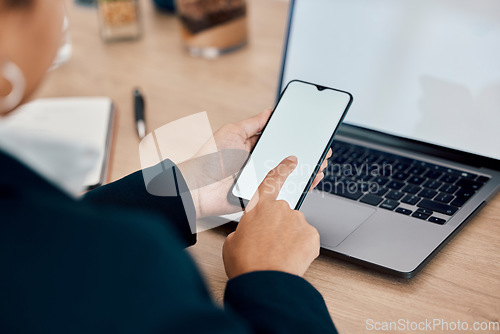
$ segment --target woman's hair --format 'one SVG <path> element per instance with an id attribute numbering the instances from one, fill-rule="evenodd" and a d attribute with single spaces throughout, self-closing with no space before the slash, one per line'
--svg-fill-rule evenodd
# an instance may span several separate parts
<path id="1" fill-rule="evenodd" d="M 13 8 L 22 7 L 26 7 L 32 4 L 33 2 L 33 0 L 0 0 L 0 7 Z"/>

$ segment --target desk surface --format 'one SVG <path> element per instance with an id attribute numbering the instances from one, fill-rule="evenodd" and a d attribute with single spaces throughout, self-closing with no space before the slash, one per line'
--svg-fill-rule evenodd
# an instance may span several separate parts
<path id="1" fill-rule="evenodd" d="M 227 122 L 243 119 L 273 105 L 277 85 L 287 12 L 287 3 L 282 1 L 260 0 L 249 0 L 250 44 L 243 50 L 212 61 L 190 58 L 181 46 L 179 27 L 175 18 L 169 15 L 155 13 L 149 1 L 141 1 L 145 23 L 145 35 L 140 41 L 126 43 L 106 44 L 99 39 L 96 9 L 77 6 L 68 0 L 73 48 L 73 56 L 69 63 L 50 73 L 38 96 L 110 96 L 119 108 L 110 179 L 114 180 L 140 168 L 137 137 L 134 129 L 132 106 L 132 89 L 136 86 L 142 87 L 147 99 L 147 125 L 150 130 L 187 115 L 206 110 L 214 130 Z M 406 280 L 384 275 L 323 255 L 314 262 L 305 276 L 323 295 L 336 325 L 342 333 L 365 333 L 366 320 L 383 321 L 420 321 L 439 319 L 450 322 L 460 321 L 472 323 L 476 321 L 500 321 L 500 196 L 496 196 L 414 279 Z M 199 243 L 190 249 L 204 274 L 216 300 L 221 301 L 226 279 L 221 256 L 221 247 L 228 229 L 219 228 L 199 234 Z"/>

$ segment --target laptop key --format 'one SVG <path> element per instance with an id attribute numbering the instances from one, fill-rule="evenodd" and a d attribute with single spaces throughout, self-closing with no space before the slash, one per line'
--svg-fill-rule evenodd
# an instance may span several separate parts
<path id="1" fill-rule="evenodd" d="M 340 155 L 344 154 L 348 149 L 348 144 L 343 142 L 334 142 L 334 144 L 332 146 L 332 151 Z"/>
<path id="2" fill-rule="evenodd" d="M 431 216 L 429 215 L 432 215 L 434 212 L 433 211 L 421 208 L 419 208 L 415 211 L 418 212 Z"/>
<path id="3" fill-rule="evenodd" d="M 458 187 L 454 185 L 446 184 L 443 185 L 443 186 L 439 188 L 439 191 L 444 192 L 449 194 L 453 194 L 454 192 L 458 190 Z"/>
<path id="4" fill-rule="evenodd" d="M 407 182 L 412 184 L 419 185 L 423 183 L 426 179 L 422 177 L 418 176 L 411 176 L 407 181 Z"/>
<path id="5" fill-rule="evenodd" d="M 373 176 L 367 173 L 364 173 L 364 174 L 360 176 L 360 180 L 362 180 L 366 182 L 370 181 L 373 177 Z"/>
<path id="6" fill-rule="evenodd" d="M 385 186 L 392 189 L 398 190 L 402 188 L 404 184 L 403 182 L 399 182 L 399 181 L 392 180 Z"/>
<path id="7" fill-rule="evenodd" d="M 431 189 L 437 189 L 442 186 L 442 183 L 438 181 L 429 179 L 422 185 L 425 187 Z"/>
<path id="8" fill-rule="evenodd" d="M 349 155 L 352 159 L 356 159 L 359 158 L 364 155 L 362 151 L 360 150 L 356 150 L 354 151 Z"/>
<path id="9" fill-rule="evenodd" d="M 415 212 L 410 216 L 420 219 L 425 220 L 430 216 L 421 212 L 415 211 L 417 212 Z"/>
<path id="10" fill-rule="evenodd" d="M 401 190 L 410 194 L 415 194 L 419 192 L 422 188 L 416 185 L 408 184 Z"/>
<path id="11" fill-rule="evenodd" d="M 476 180 L 477 182 L 484 183 L 488 182 L 490 178 L 486 176 L 479 176 Z"/>
<path id="12" fill-rule="evenodd" d="M 445 203 L 449 203 L 454 197 L 455 196 L 445 193 L 440 193 L 433 199 L 439 202 Z"/>
<path id="13" fill-rule="evenodd" d="M 428 163 L 427 164 L 428 166 L 427 167 L 432 170 L 438 171 L 442 173 L 445 173 L 447 169 L 448 168 L 446 168 L 442 166 L 432 164 Z"/>
<path id="14" fill-rule="evenodd" d="M 416 205 L 421 199 L 422 198 L 415 195 L 408 194 L 401 200 L 404 204 L 405 203 L 412 205 Z"/>
<path id="15" fill-rule="evenodd" d="M 394 179 L 402 181 L 406 180 L 409 176 L 410 175 L 403 172 L 399 172 L 397 173 L 393 176 L 393 180 Z"/>
<path id="16" fill-rule="evenodd" d="M 441 172 L 434 170 L 428 170 L 423 176 L 430 179 L 434 179 L 434 180 L 439 178 L 442 174 Z"/>
<path id="17" fill-rule="evenodd" d="M 402 197 L 403 197 L 404 193 L 400 191 L 392 190 L 390 192 L 385 195 L 385 197 L 389 199 L 398 200 Z"/>
<path id="18" fill-rule="evenodd" d="M 395 211 L 402 214 L 406 215 L 410 215 L 412 212 L 411 210 L 400 207 L 397 207 Z"/>
<path id="19" fill-rule="evenodd" d="M 458 178 L 458 176 L 451 175 L 449 174 L 444 174 L 439 180 L 439 181 L 447 183 L 454 183 Z"/>
<path id="20" fill-rule="evenodd" d="M 456 176 L 457 178 L 461 177 L 461 173 L 463 172 L 454 169 L 448 168 L 447 168 L 445 172 L 446 173 L 450 175 Z"/>
<path id="21" fill-rule="evenodd" d="M 389 190 L 387 188 L 381 187 L 375 184 L 372 184 L 370 187 L 370 193 L 378 196 L 382 196 L 386 194 Z M 377 186 L 374 186 L 375 185 Z"/>
<path id="22" fill-rule="evenodd" d="M 441 203 L 427 199 L 423 199 L 418 203 L 418 207 L 426 209 L 448 215 L 452 215 L 459 209 L 455 206 L 447 205 L 448 204 Z"/>
<path id="23" fill-rule="evenodd" d="M 389 157 L 383 157 L 382 160 L 379 161 L 379 164 L 388 166 L 394 164 L 396 160 L 395 158 Z"/>
<path id="24" fill-rule="evenodd" d="M 357 200 L 364 194 L 358 189 L 358 185 L 348 179 L 342 179 L 341 181 L 334 184 L 330 185 L 330 189 L 326 189 L 323 186 L 323 190 L 329 191 L 330 193 L 353 200 Z"/>
<path id="25" fill-rule="evenodd" d="M 365 193 L 369 191 L 369 186 L 371 185 L 367 182 L 358 182 L 358 189 L 363 192 Z"/>
<path id="26" fill-rule="evenodd" d="M 434 190 L 423 188 L 418 194 L 419 196 L 430 199 L 437 195 L 438 192 Z"/>
<path id="27" fill-rule="evenodd" d="M 355 200 L 359 199 L 363 194 L 363 193 L 358 191 L 354 192 L 344 191 L 333 191 L 332 193 L 336 195 L 350 199 Z"/>
<path id="28" fill-rule="evenodd" d="M 455 194 L 456 196 L 455 200 L 453 200 L 450 204 L 453 206 L 460 207 L 464 205 L 475 193 L 475 191 L 465 189 L 461 189 Z"/>
<path id="29" fill-rule="evenodd" d="M 416 175 L 420 175 L 426 171 L 427 169 L 424 167 L 416 166 L 412 166 L 409 171 L 409 173 Z"/>
<path id="30" fill-rule="evenodd" d="M 447 220 L 443 219 L 433 216 L 431 216 L 428 220 L 428 221 L 438 224 L 442 225 L 446 223 L 446 221 Z"/>
<path id="31" fill-rule="evenodd" d="M 400 171 L 402 172 L 406 170 L 410 167 L 410 165 L 402 162 L 399 162 L 394 165 L 394 167 L 395 169 Z"/>
<path id="32" fill-rule="evenodd" d="M 455 183 L 455 185 L 465 189 L 469 189 L 476 190 L 480 189 L 483 185 L 483 183 L 478 182 L 467 179 L 462 178 Z"/>
<path id="33" fill-rule="evenodd" d="M 382 208 L 389 210 L 394 210 L 399 204 L 399 202 L 394 200 L 388 199 L 387 199 L 379 206 Z"/>
<path id="34" fill-rule="evenodd" d="M 379 196 L 371 194 L 367 194 L 361 198 L 360 201 L 360 202 L 375 206 L 376 206 L 382 202 L 383 198 Z"/>
<path id="35" fill-rule="evenodd" d="M 473 180 L 478 176 L 475 174 L 466 172 L 462 172 L 461 171 L 460 176 L 463 178 L 471 180 Z"/>
<path id="36" fill-rule="evenodd" d="M 389 180 L 390 179 L 386 178 L 378 176 L 379 177 L 377 177 L 370 181 L 378 184 L 381 186 L 384 186 Z"/>
<path id="37" fill-rule="evenodd" d="M 473 197 L 471 196 L 475 194 L 475 192 L 474 190 L 466 189 L 461 189 L 454 195 L 457 197 L 469 197 L 467 198 Z"/>
<path id="38" fill-rule="evenodd" d="M 348 159 L 343 156 L 339 155 L 339 156 L 331 160 L 333 163 L 342 164 L 346 162 L 347 160 Z"/>

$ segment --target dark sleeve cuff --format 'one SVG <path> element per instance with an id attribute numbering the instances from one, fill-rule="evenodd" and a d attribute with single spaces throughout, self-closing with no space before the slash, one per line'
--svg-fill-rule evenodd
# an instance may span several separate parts
<path id="1" fill-rule="evenodd" d="M 177 231 L 187 247 L 196 243 L 196 214 L 193 201 L 186 183 L 181 172 L 175 164 L 168 159 L 158 165 L 136 172 L 116 181 L 93 190 L 85 194 L 82 200 L 93 205 L 111 206 L 122 208 L 153 212 L 164 217 L 167 224 Z"/>
<path id="2" fill-rule="evenodd" d="M 249 322 L 255 332 L 278 333 L 337 333 L 322 296 L 311 284 L 301 277 L 278 271 L 258 271 L 239 276 L 228 281 L 225 292 L 224 301 L 225 306 L 229 307 Z"/>

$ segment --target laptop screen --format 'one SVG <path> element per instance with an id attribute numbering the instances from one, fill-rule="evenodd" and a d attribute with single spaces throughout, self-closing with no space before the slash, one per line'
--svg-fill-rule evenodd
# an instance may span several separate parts
<path id="1" fill-rule="evenodd" d="M 450 148 L 500 160 L 500 0 L 295 0 L 292 14 L 282 80 L 282 90 L 293 78 L 348 91 L 354 95 L 354 101 L 346 119 L 346 123 L 393 135 Z"/>

